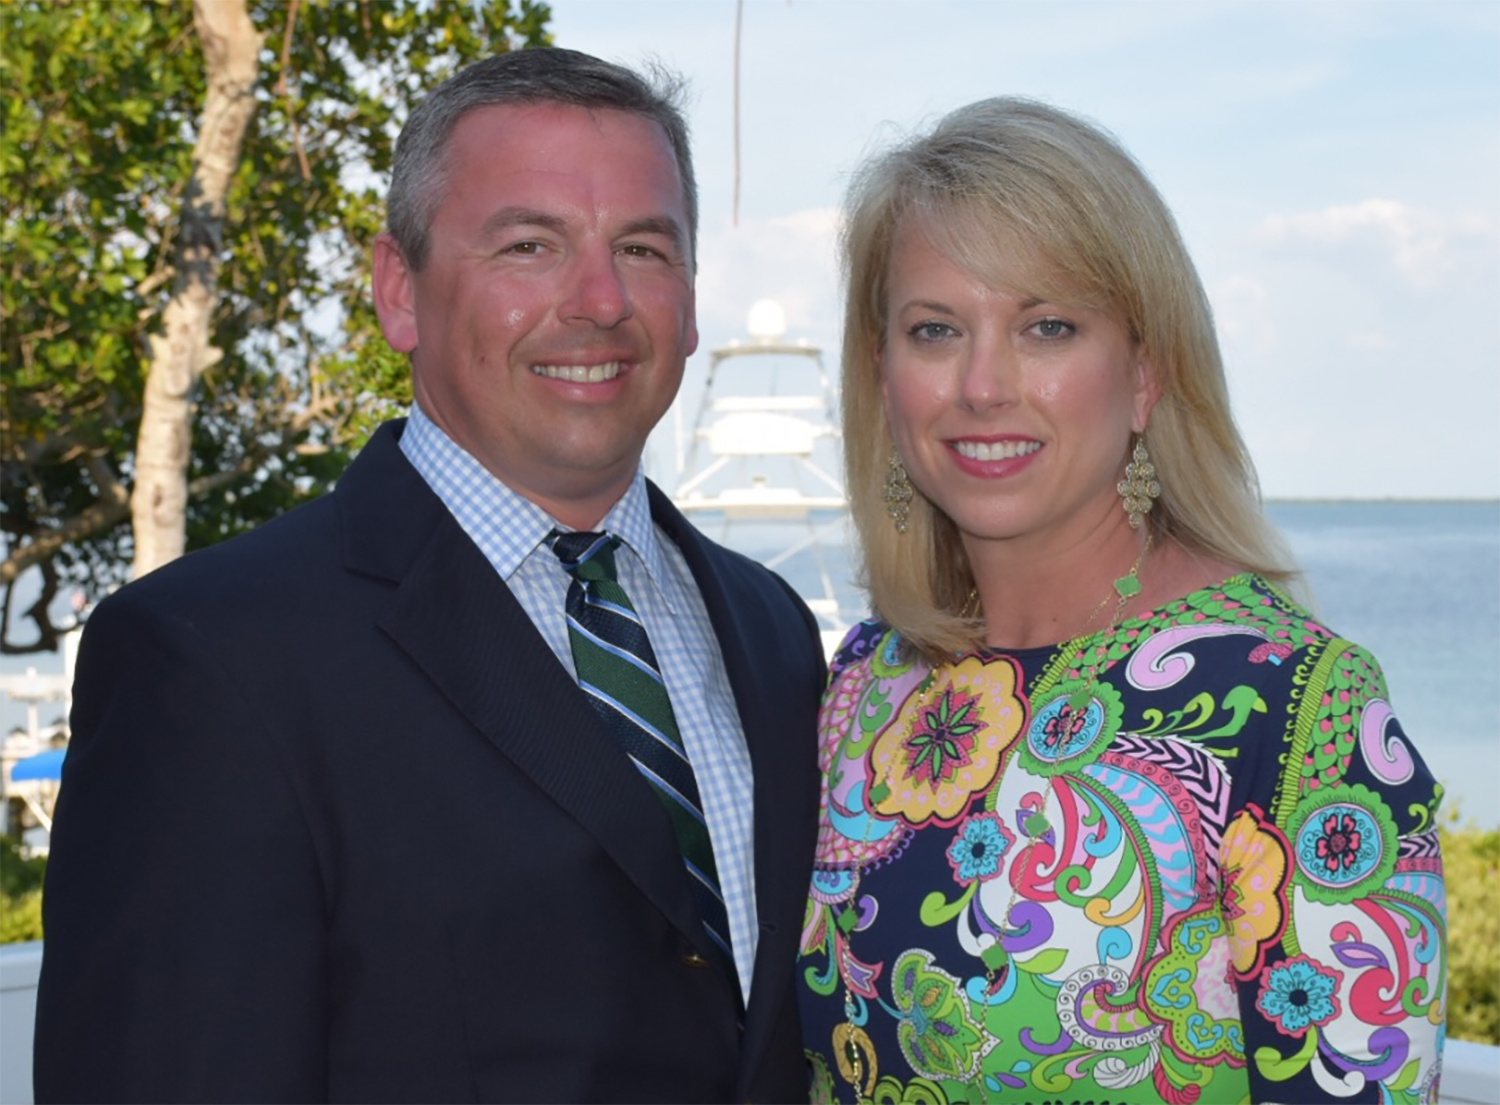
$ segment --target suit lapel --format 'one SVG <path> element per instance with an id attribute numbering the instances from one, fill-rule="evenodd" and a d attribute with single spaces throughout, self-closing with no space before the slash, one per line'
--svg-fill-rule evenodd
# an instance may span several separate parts
<path id="1" fill-rule="evenodd" d="M 790 725 L 777 707 L 783 688 L 765 685 L 765 661 L 757 662 L 757 653 L 782 646 L 777 640 L 752 639 L 735 610 L 764 600 L 759 595 L 739 592 L 726 570 L 726 554 L 696 531 L 655 486 L 648 484 L 654 519 L 680 547 L 698 585 L 718 639 L 750 753 L 754 778 L 754 845 L 759 937 L 750 1002 L 746 1016 L 741 1072 L 756 1070 L 771 1032 L 773 1016 L 783 1008 L 794 973 L 798 932 L 795 927 L 803 915 L 812 860 L 812 842 L 794 831 L 799 819 L 783 815 L 812 807 L 816 800 L 812 720 Z M 804 734 L 807 748 L 794 747 Z"/>
<path id="2" fill-rule="evenodd" d="M 390 579 L 398 588 L 378 624 L 476 730 L 582 826 L 671 921 L 706 954 L 712 951 L 699 921 L 687 879 L 666 813 L 488 562 L 398 449 L 399 426 L 387 426 L 371 441 L 340 482 L 338 492 L 345 535 L 345 563 L 354 571 Z M 453 739 L 446 731 L 431 739 Z"/>

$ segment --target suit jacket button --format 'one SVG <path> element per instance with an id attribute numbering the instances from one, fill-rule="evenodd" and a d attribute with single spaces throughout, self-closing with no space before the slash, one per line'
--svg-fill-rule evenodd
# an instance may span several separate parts
<path id="1" fill-rule="evenodd" d="M 703 956 L 695 950 L 688 949 L 681 954 L 680 959 L 683 964 L 690 967 L 699 968 L 706 968 L 710 966 L 709 961 Z"/>

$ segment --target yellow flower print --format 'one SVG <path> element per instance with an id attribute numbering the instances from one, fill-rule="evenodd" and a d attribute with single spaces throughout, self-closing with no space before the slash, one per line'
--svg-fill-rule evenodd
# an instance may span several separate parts
<path id="1" fill-rule="evenodd" d="M 1287 918 L 1288 845 L 1284 835 L 1252 804 L 1230 822 L 1221 842 L 1224 916 L 1230 928 L 1233 969 L 1242 980 L 1260 973 L 1266 950 L 1281 938 Z"/>
<path id="2" fill-rule="evenodd" d="M 1018 670 L 1009 658 L 988 660 L 973 655 L 941 671 L 936 683 L 918 685 L 903 703 L 893 722 L 881 733 L 871 752 L 871 775 L 878 783 L 870 790 L 875 810 L 884 817 L 899 817 L 915 827 L 932 820 L 941 825 L 954 825 L 963 815 L 974 795 L 985 792 L 995 779 L 1004 753 L 1025 729 L 1028 709 L 1017 693 Z"/>

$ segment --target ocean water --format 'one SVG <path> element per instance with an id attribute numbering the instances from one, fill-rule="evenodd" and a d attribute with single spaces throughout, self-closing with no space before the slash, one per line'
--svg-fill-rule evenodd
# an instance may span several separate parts
<path id="1" fill-rule="evenodd" d="M 1500 828 L 1500 502 L 1272 502 L 1267 509 L 1306 574 L 1318 615 L 1332 630 L 1372 651 L 1384 668 L 1393 706 L 1410 740 L 1448 792 L 1448 807 L 1457 808 L 1463 821 Z M 846 537 L 822 551 L 844 614 L 852 621 L 865 615 L 865 597 L 854 587 Z M 731 527 L 727 532 L 710 522 L 704 530 L 763 560 L 772 554 L 772 527 Z M 778 569 L 803 595 L 820 593 L 820 570 L 809 549 L 786 561 Z"/>
<path id="2" fill-rule="evenodd" d="M 1269 514 L 1288 539 L 1311 584 L 1318 613 L 1332 630 L 1372 650 L 1384 669 L 1393 706 L 1409 738 L 1447 790 L 1462 819 L 1488 827 L 1500 826 L 1500 503 L 1395 502 L 1357 503 L 1278 502 L 1269 505 Z"/>
<path id="3" fill-rule="evenodd" d="M 1500 502 L 1273 502 L 1267 507 L 1308 576 L 1318 614 L 1331 629 L 1373 651 L 1385 671 L 1393 705 L 1409 738 L 1444 786 L 1464 821 L 1500 828 Z M 812 520 L 824 532 L 820 541 L 781 562 L 776 568 L 804 595 L 822 594 L 825 573 L 845 615 L 851 622 L 865 615 L 865 599 L 854 585 L 847 527 L 834 515 Z M 766 561 L 808 533 L 764 524 L 733 524 L 709 517 L 699 521 L 707 534 Z M 21 672 L 30 664 L 47 673 L 62 671 L 59 656 L 0 658 L 0 671 Z M 0 723 L 6 731 L 25 722 L 24 711 L 13 701 L 0 701 Z M 41 709 L 43 725 L 53 720 L 61 709 L 50 703 Z"/>

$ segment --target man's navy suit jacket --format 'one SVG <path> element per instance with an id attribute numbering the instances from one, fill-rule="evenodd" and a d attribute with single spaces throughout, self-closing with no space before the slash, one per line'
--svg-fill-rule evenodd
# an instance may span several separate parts
<path id="1" fill-rule="evenodd" d="M 37 1100 L 528 1101 L 804 1100 L 807 1087 L 792 980 L 814 845 L 817 795 L 815 718 L 824 671 L 815 622 L 784 582 L 751 561 L 707 542 L 651 487 L 653 518 L 680 547 L 700 588 L 722 649 L 752 760 L 759 946 L 748 1010 L 704 935 L 667 815 L 493 569 L 399 451 L 400 423 L 384 426 L 329 495 L 243 537 L 181 559 L 106 599 L 89 620 L 78 661 L 72 740 L 58 805 L 45 898 L 46 939 L 36 1026 Z"/>

